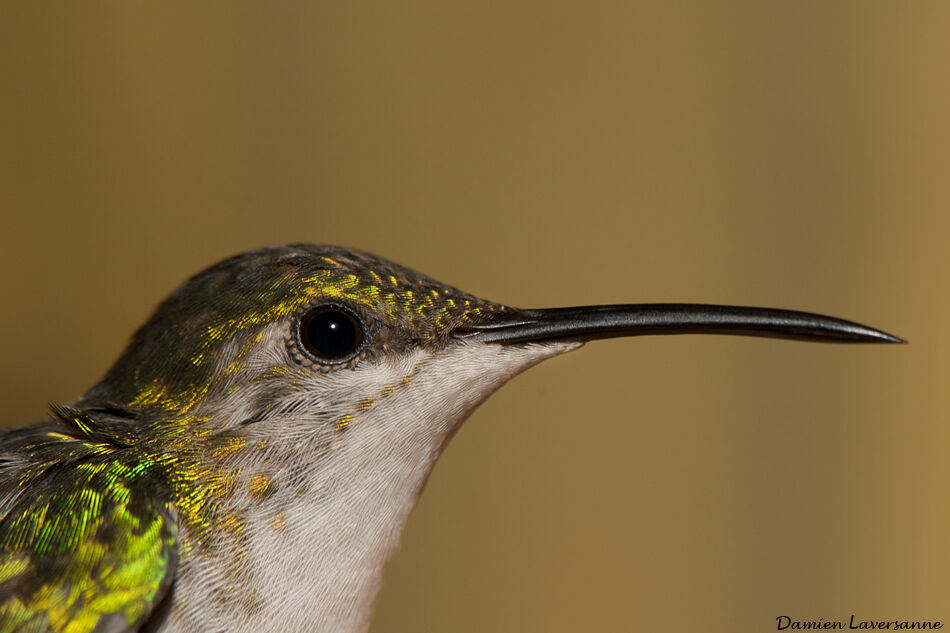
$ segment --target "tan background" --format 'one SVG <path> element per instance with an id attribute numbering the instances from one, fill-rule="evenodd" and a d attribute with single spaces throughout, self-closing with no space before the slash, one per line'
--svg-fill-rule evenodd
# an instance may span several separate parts
<path id="1" fill-rule="evenodd" d="M 192 272 L 239 250 L 286 241 L 334 242 L 376 252 L 486 297 L 526 307 L 631 301 L 709 301 L 797 308 L 862 320 L 911 339 L 910 347 L 845 347 L 720 337 L 675 337 L 602 342 L 533 370 L 501 391 L 473 416 L 443 457 L 389 567 L 372 631 L 769 631 L 783 613 L 797 619 L 950 618 L 950 427 L 947 423 L 950 193 L 950 5 L 942 2 L 633 3 L 505 2 L 214 3 L 114 2 L 3 3 L 0 13 L 0 208 L 2 215 L 2 376 L 7 425 L 38 419 L 48 401 L 68 401 L 99 378 L 155 303 Z"/>

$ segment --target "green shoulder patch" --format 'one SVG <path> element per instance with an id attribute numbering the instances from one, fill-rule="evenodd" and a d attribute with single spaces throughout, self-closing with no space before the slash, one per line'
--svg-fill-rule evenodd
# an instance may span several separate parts
<path id="1" fill-rule="evenodd" d="M 177 521 L 168 505 L 154 497 L 156 491 L 150 465 L 127 454 L 106 452 L 90 458 L 46 465 L 45 472 L 28 477 L 28 486 L 9 500 L 0 524 L 0 632 L 76 633 L 136 631 L 167 591 L 173 578 L 176 562 Z"/>

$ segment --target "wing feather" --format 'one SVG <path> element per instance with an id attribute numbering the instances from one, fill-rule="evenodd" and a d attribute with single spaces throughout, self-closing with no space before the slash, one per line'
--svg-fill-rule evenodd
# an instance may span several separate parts
<path id="1" fill-rule="evenodd" d="M 29 488 L 8 505 L 0 523 L 0 632 L 61 633 L 135 632 L 169 589 L 176 565 L 177 521 L 169 505 L 158 500 L 148 464 L 121 453 L 97 450 L 87 443 L 91 453 L 75 461 L 44 464 L 40 476 L 26 476 L 20 484 Z"/>

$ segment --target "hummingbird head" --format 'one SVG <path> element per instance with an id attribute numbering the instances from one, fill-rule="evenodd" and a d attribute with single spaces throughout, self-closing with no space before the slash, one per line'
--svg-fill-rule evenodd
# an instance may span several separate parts
<path id="1" fill-rule="evenodd" d="M 452 332 L 460 326 L 477 324 L 512 309 L 480 299 L 375 256 L 331 246 L 294 244 L 244 253 L 228 259 L 192 277 L 161 304 L 150 319 L 136 332 L 125 353 L 83 400 L 154 412 L 212 414 L 223 424 L 259 422 L 290 407 L 299 416 L 311 409 L 343 411 L 327 393 L 288 401 L 287 393 L 307 394 L 314 385 L 332 386 L 335 393 L 341 376 L 368 373 L 371 368 L 429 356 L 461 344 Z M 350 393 L 367 407 L 373 393 Z"/>
<path id="2" fill-rule="evenodd" d="M 227 552 L 226 575 L 213 557 L 194 559 L 180 568 L 176 587 L 191 587 L 188 604 L 209 605 L 220 602 L 221 629 L 238 610 L 274 618 L 259 623 L 261 631 L 295 622 L 300 629 L 355 630 L 366 624 L 384 564 L 397 543 L 399 532 L 447 440 L 475 407 L 513 376 L 542 360 L 576 348 L 591 339 L 644 334 L 725 333 L 843 342 L 898 342 L 895 337 L 861 325 L 824 316 L 791 311 L 685 304 L 645 304 L 523 310 L 485 301 L 380 258 L 365 253 L 328 246 L 293 244 L 240 254 L 197 274 L 165 300 L 134 336 L 126 351 L 101 381 L 76 404 L 88 412 L 127 412 L 144 453 L 173 455 L 158 461 L 170 465 L 183 540 L 215 544 L 206 551 Z M 313 596 L 323 597 L 322 605 L 309 606 Z"/>
<path id="3" fill-rule="evenodd" d="M 522 368 L 516 356 L 529 365 L 594 338 L 667 333 L 725 333 L 844 342 L 892 342 L 900 339 L 854 323 L 806 313 L 752 308 L 682 304 L 638 304 L 538 310 L 520 310 L 486 301 L 381 258 L 365 253 L 331 246 L 293 244 L 248 252 L 229 258 L 192 277 L 160 304 L 101 382 L 79 401 L 86 406 L 119 406 L 139 411 L 210 416 L 223 426 L 257 423 L 278 415 L 334 417 L 334 425 L 343 429 L 395 390 L 406 385 L 435 357 L 485 357 L 474 381 L 487 383 L 495 370 L 508 378 Z M 454 369 L 441 376 L 448 389 L 469 389 L 469 385 L 449 385 L 465 364 L 452 363 Z M 376 393 L 367 381 L 370 375 L 387 376 L 384 393 Z"/>

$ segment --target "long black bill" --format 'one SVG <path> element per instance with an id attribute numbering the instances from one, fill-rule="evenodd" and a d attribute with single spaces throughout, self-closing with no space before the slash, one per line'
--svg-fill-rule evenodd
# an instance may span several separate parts
<path id="1" fill-rule="evenodd" d="M 902 339 L 876 329 L 853 322 L 812 313 L 763 308 L 698 304 L 627 304 L 529 310 L 496 313 L 486 322 L 461 326 L 452 331 L 454 337 L 488 343 L 515 343 L 557 340 L 576 340 L 583 341 L 606 338 L 661 334 L 725 334 L 840 343 L 905 343 Z"/>

